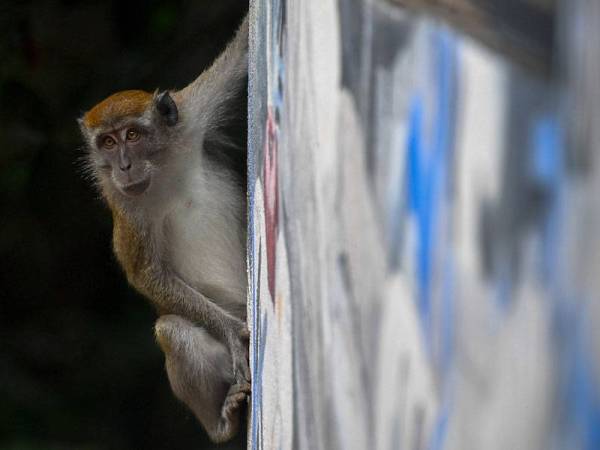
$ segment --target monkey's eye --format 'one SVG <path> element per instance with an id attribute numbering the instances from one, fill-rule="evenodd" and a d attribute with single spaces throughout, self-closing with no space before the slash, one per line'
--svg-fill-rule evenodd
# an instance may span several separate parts
<path id="1" fill-rule="evenodd" d="M 132 128 L 128 130 L 127 129 L 126 138 L 129 141 L 136 141 L 139 139 L 140 135 L 139 131 L 136 130 Z"/>
<path id="2" fill-rule="evenodd" d="M 102 146 L 107 149 L 110 149 L 114 147 L 116 143 L 114 139 L 115 138 L 109 137 L 111 136 L 106 136 L 102 141 Z"/>

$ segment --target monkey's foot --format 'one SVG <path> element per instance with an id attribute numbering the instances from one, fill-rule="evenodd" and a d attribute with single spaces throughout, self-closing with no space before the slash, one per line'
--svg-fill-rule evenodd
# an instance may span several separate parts
<path id="1" fill-rule="evenodd" d="M 241 392 L 247 395 L 251 394 L 251 384 L 246 382 L 244 382 L 244 383 L 232 385 L 229 390 L 227 396 L 234 395 Z"/>
<path id="2" fill-rule="evenodd" d="M 235 384 L 241 386 L 246 384 L 249 385 L 251 378 L 249 363 L 249 352 L 248 345 L 249 333 L 244 323 L 239 327 L 237 334 L 232 337 L 229 344 L 232 359 Z"/>
<path id="3" fill-rule="evenodd" d="M 210 434 L 212 440 L 217 443 L 224 442 L 230 439 L 234 436 L 238 429 L 240 416 L 239 412 L 250 392 L 250 383 L 245 383 L 241 385 L 237 384 L 231 386 L 228 392 L 221 410 L 221 417 L 216 430 Z"/>
<path id="4" fill-rule="evenodd" d="M 250 337 L 250 332 L 246 326 L 244 325 L 242 329 L 240 331 L 240 338 L 245 341 L 248 341 Z"/>
<path id="5" fill-rule="evenodd" d="M 228 419 L 232 419 L 236 414 L 239 409 L 250 393 L 251 391 L 251 387 L 249 383 L 244 383 L 242 384 L 236 384 L 231 386 L 226 397 L 223 407 L 222 412 L 222 416 Z"/>

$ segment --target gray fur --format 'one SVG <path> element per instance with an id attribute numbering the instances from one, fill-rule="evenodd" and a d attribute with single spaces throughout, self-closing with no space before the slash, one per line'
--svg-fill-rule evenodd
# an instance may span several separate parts
<path id="1" fill-rule="evenodd" d="M 231 357 L 225 346 L 204 329 L 179 316 L 165 315 L 160 317 L 155 326 L 156 335 L 166 356 L 166 368 L 172 388 L 176 396 L 190 407 L 198 419 L 205 427 L 211 439 L 215 442 L 224 442 L 234 435 L 239 425 L 239 407 L 244 401 L 251 387 L 247 383 L 240 385 L 235 384 L 231 363 Z"/>

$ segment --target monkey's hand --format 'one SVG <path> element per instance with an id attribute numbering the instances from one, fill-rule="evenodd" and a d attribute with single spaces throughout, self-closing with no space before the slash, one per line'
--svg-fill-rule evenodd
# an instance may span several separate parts
<path id="1" fill-rule="evenodd" d="M 250 372 L 248 360 L 249 352 L 248 353 L 249 335 L 245 322 L 237 320 L 232 320 L 230 324 L 226 325 L 228 330 L 226 334 L 226 342 L 231 355 L 233 367 L 233 374 L 236 385 L 240 386 L 249 385 L 250 381 Z"/>
<path id="2" fill-rule="evenodd" d="M 227 422 L 234 420 L 238 411 L 250 393 L 250 384 L 246 383 L 242 385 L 236 384 L 231 386 L 225 399 L 222 409 L 222 418 Z"/>

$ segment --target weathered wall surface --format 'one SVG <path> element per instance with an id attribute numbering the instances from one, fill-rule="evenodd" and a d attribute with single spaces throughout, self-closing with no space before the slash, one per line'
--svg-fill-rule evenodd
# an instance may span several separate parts
<path id="1" fill-rule="evenodd" d="M 251 10 L 250 107 L 250 310 L 253 389 L 249 435 L 251 449 L 600 449 L 600 266 L 600 180 L 598 58 L 597 49 L 585 43 L 599 35 L 600 9 L 596 1 L 576 0 L 560 23 L 562 68 L 552 77 L 537 76 L 435 20 L 415 16 L 384 2 L 353 0 L 302 2 L 279 0 L 254 0 Z"/>

